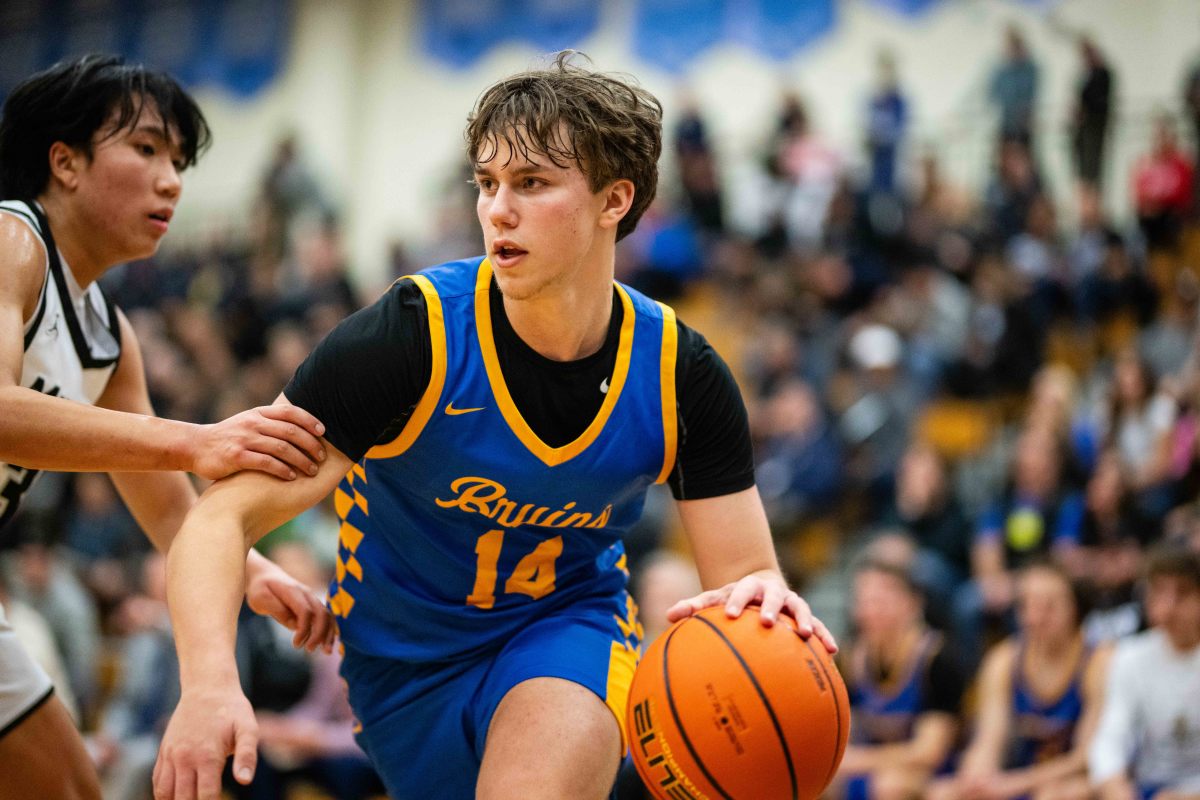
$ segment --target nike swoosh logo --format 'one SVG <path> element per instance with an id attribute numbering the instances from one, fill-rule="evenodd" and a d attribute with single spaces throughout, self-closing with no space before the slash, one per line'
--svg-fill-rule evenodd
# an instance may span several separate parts
<path id="1" fill-rule="evenodd" d="M 445 407 L 445 413 L 452 416 L 470 413 L 484 410 L 483 407 L 473 408 L 454 408 L 452 401 Z"/>

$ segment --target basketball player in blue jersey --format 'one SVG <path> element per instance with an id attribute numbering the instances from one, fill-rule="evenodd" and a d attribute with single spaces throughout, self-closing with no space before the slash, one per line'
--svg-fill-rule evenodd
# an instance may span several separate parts
<path id="1" fill-rule="evenodd" d="M 921 796 L 930 777 L 946 767 L 957 735 L 964 681 L 954 656 L 943 647 L 942 635 L 925 625 L 922 593 L 906 567 L 874 555 L 857 568 L 854 581 L 854 619 L 857 639 L 850 649 L 846 673 L 851 706 L 851 738 L 830 795 L 853 800 L 897 800 Z"/>
<path id="2" fill-rule="evenodd" d="M 983 660 L 978 685 L 979 704 L 974 733 L 955 776 L 939 783 L 929 794 L 937 800 L 1012 800 L 1029 796 L 1085 800 L 1091 792 L 1086 771 L 1086 752 L 1099 722 L 1110 650 L 1106 645 L 1094 648 L 1085 643 L 1081 622 L 1087 611 L 1085 595 L 1063 570 L 1049 562 L 1037 562 L 1022 570 L 1017 580 L 1018 634 L 996 645 Z"/>
<path id="3" fill-rule="evenodd" d="M 91 56 L 60 64 L 19 84 L 6 100 L 0 120 L 0 198 L 0 283 L 0 529 L 16 512 L 21 499 L 40 471 L 107 471 L 146 534 L 164 552 L 196 496 L 185 470 L 213 479 L 250 467 L 287 479 L 316 469 L 322 449 L 317 437 L 323 430 L 309 413 L 277 406 L 246 412 L 216 425 L 198 426 L 153 417 L 136 336 L 127 319 L 104 296 L 95 280 L 119 263 L 152 255 L 166 231 L 181 191 L 180 171 L 193 163 L 209 137 L 203 116 L 192 100 L 170 77 L 108 57 Z M 98 781 L 80 737 L 44 672 L 22 651 L 0 607 L 0 798 L 100 798 Z M 265 559 L 253 554 L 247 561 L 247 592 L 251 605 L 296 629 L 297 643 L 331 646 L 333 626 L 318 598 Z"/>
<path id="4" fill-rule="evenodd" d="M 235 475 L 210 487 L 185 523 L 169 557 L 169 589 L 181 659 L 182 697 L 163 741 L 155 773 L 156 798 L 217 798 L 223 761 L 232 753 L 235 776 L 251 775 L 256 761 L 254 715 L 239 687 L 233 648 L 245 549 L 264 532 L 333 492 L 342 525 L 331 603 L 345 648 L 344 673 L 362 730 L 359 739 L 394 798 L 596 799 L 609 796 L 624 749 L 622 722 L 641 632 L 627 589 L 621 536 L 639 516 L 648 485 L 670 481 L 706 591 L 671 608 L 672 620 L 715 605 L 736 616 L 753 602 L 765 626 L 785 612 L 832 651 L 836 644 L 779 573 L 763 508 L 755 488 L 745 410 L 728 370 L 699 334 L 678 323 L 672 310 L 614 282 L 615 242 L 632 231 L 656 192 L 662 109 L 655 97 L 627 81 L 576 66 L 564 52 L 551 66 L 505 79 L 484 92 L 467 123 L 467 154 L 474 168 L 486 256 L 443 264 L 396 283 L 377 303 L 342 322 L 303 364 L 281 397 L 323 418 L 331 454 L 314 481 L 288 483 Z"/>

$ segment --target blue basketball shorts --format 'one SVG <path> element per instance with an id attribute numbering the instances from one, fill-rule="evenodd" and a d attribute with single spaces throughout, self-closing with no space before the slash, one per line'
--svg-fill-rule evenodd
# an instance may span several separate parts
<path id="1" fill-rule="evenodd" d="M 578 683 L 595 693 L 613 712 L 625 741 L 625 708 L 640 646 L 641 630 L 631 598 L 623 591 L 616 595 L 586 599 L 531 623 L 498 649 L 473 658 L 439 663 L 414 663 L 363 655 L 348 647 L 341 671 L 349 686 L 350 703 L 362 727 L 356 738 L 382 777 L 391 800 L 473 799 L 491 718 L 507 692 L 530 678 L 555 677 Z"/>

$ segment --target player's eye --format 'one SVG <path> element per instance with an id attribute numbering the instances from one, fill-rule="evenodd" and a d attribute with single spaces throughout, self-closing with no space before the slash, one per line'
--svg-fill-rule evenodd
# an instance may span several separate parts
<path id="1" fill-rule="evenodd" d="M 147 156 L 151 156 L 155 155 L 156 151 L 155 147 L 152 144 L 144 143 L 136 145 L 140 153 Z"/>

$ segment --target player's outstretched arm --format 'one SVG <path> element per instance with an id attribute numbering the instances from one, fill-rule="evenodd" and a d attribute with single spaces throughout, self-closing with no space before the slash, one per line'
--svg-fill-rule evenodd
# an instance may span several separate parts
<path id="1" fill-rule="evenodd" d="M 787 586 L 779 568 L 765 512 L 756 486 L 742 491 L 717 497 L 677 502 L 685 532 L 690 542 L 702 584 L 707 591 L 678 603 L 668 611 L 668 620 L 675 622 L 707 607 L 724 606 L 729 617 L 737 617 L 750 603 L 760 603 L 760 618 L 764 625 L 773 625 L 781 611 L 786 610 L 797 622 L 800 633 L 805 636 L 816 634 L 831 653 L 838 651 L 835 640 L 823 623 L 813 615 L 807 603 Z"/>
<path id="2" fill-rule="evenodd" d="M 241 601 L 246 556 L 250 546 L 268 531 L 313 505 L 331 491 L 350 466 L 349 460 L 332 446 L 316 477 L 305 481 L 282 482 L 260 473 L 242 472 L 215 483 L 199 498 L 174 540 L 168 559 L 168 598 L 180 662 L 181 698 L 164 735 L 154 773 L 155 800 L 174 798 L 218 798 L 224 760 L 233 753 L 235 778 L 244 783 L 251 780 L 256 762 L 257 727 L 251 707 L 241 691 L 235 662 L 236 618 Z"/>
<path id="3" fill-rule="evenodd" d="M 212 425 L 197 425 L 155 417 L 149 407 L 144 414 L 118 410 L 110 396 L 146 393 L 142 362 L 134 331 L 122 314 L 120 320 L 123 352 L 108 388 L 96 407 L 53 396 L 52 377 L 41 392 L 21 386 L 25 321 L 34 315 L 45 277 L 45 249 L 29 228 L 6 213 L 0 216 L 0 335 L 0 461 L 32 469 L 62 471 L 127 471 L 182 470 L 213 480 L 243 469 L 261 470 L 285 479 L 314 471 L 322 453 L 318 438 L 324 431 L 317 419 L 294 406 L 272 406 L 254 409 Z"/>

